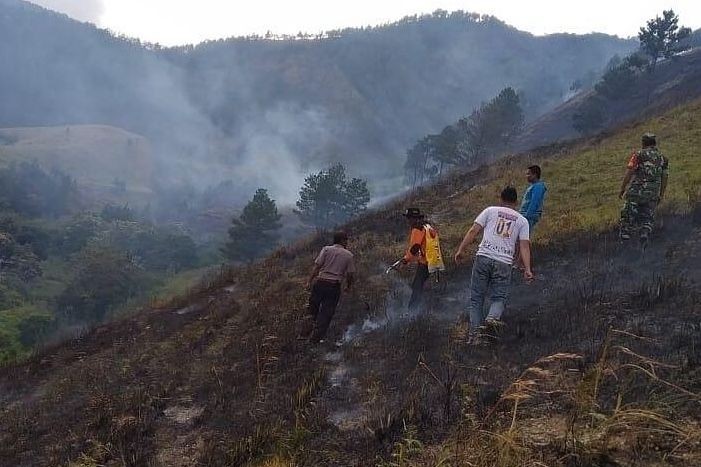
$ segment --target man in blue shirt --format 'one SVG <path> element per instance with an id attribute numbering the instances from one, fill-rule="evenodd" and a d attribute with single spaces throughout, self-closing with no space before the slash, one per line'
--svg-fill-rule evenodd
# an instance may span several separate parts
<path id="1" fill-rule="evenodd" d="M 530 185 L 525 192 L 520 210 L 520 213 L 528 220 L 529 228 L 532 234 L 533 229 L 540 219 L 542 212 L 544 199 L 547 188 L 541 179 L 541 168 L 537 165 L 533 165 L 528 168 L 526 173 L 528 181 Z"/>

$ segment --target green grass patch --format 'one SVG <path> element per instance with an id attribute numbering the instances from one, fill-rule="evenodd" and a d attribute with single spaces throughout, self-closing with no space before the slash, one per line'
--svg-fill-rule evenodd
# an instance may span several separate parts
<path id="1" fill-rule="evenodd" d="M 526 190 L 525 169 L 530 163 L 539 163 L 543 170 L 543 179 L 548 187 L 544 208 L 544 215 L 535 232 L 535 242 L 545 244 L 554 239 L 584 231 L 599 232 L 613 227 L 618 223 L 622 202 L 617 196 L 628 159 L 632 151 L 640 148 L 640 138 L 645 131 L 657 133 L 659 149 L 670 161 L 669 187 L 662 207 L 683 211 L 690 207 L 690 200 L 701 186 L 701 157 L 698 150 L 701 146 L 701 100 L 678 108 L 659 117 L 624 128 L 596 143 L 577 146 L 562 155 L 539 158 L 513 157 L 499 163 L 491 169 L 496 175 L 488 184 L 476 187 L 453 199 L 426 204 L 430 211 L 446 211 L 450 220 L 440 227 L 447 247 L 455 246 L 480 210 L 489 205 L 497 204 L 500 189 L 507 184 L 516 186 L 520 194 Z"/>
<path id="2" fill-rule="evenodd" d="M 32 347 L 23 342 L 23 340 L 30 339 L 32 331 L 25 324 L 36 318 L 40 318 L 52 319 L 53 315 L 49 312 L 39 307 L 32 305 L 24 305 L 14 308 L 0 311 L 0 364 L 19 360 L 25 357 L 31 353 Z"/>

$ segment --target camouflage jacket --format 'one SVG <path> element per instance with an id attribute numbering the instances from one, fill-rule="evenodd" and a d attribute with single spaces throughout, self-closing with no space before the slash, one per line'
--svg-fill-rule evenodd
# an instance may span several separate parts
<path id="1" fill-rule="evenodd" d="M 644 202 L 656 201 L 659 199 L 663 177 L 668 173 L 668 161 L 656 147 L 649 147 L 632 154 L 627 167 L 635 172 L 629 188 L 626 194 L 626 199 L 631 201 Z"/>

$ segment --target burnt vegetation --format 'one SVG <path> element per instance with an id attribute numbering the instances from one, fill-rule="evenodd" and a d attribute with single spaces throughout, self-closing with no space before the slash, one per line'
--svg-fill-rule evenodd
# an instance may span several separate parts
<path id="1" fill-rule="evenodd" d="M 678 181 L 662 211 L 653 244 L 643 256 L 635 247 L 620 248 L 613 227 L 617 208 L 603 210 L 593 194 L 570 199 L 569 209 L 557 200 L 587 181 L 607 193 L 615 189 L 615 177 L 587 178 L 598 173 L 606 153 L 642 130 L 637 125 L 613 139 L 547 149 L 532 157 L 514 157 L 476 171 L 454 175 L 348 223 L 363 285 L 345 297 L 331 331 L 341 346 L 312 347 L 297 338 L 304 323 L 307 294 L 303 286 L 312 259 L 326 240 L 324 233 L 277 250 L 261 262 L 217 271 L 184 297 L 94 330 L 65 344 L 47 348 L 23 364 L 6 365 L 0 372 L 2 407 L 0 415 L 0 457 L 5 465 L 209 465 L 213 466 L 252 465 L 480 465 L 694 465 L 700 461 L 699 385 L 698 260 L 701 256 L 698 166 L 683 147 L 676 145 L 676 163 L 690 175 Z M 402 316 L 406 300 L 402 282 L 384 274 L 384 268 L 402 249 L 405 231 L 398 214 L 406 203 L 431 211 L 447 251 L 458 241 L 467 222 L 504 182 L 519 177 L 524 163 L 540 162 L 555 188 L 534 248 L 539 279 L 534 286 L 519 284 L 514 290 L 504 333 L 490 347 L 466 348 L 463 291 L 468 279 L 466 270 L 450 268 L 441 284 L 433 286 L 429 309 L 417 316 Z M 698 102 L 657 122 L 670 140 L 684 134 L 697 141 Z"/>

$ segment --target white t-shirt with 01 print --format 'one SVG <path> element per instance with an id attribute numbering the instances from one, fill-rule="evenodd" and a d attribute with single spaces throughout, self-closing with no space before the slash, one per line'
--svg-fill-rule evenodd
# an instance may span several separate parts
<path id="1" fill-rule="evenodd" d="M 527 219 L 518 212 L 508 207 L 494 206 L 487 208 L 475 218 L 475 223 L 483 227 L 483 238 L 478 248 L 477 255 L 487 257 L 510 265 L 513 264 L 517 242 L 521 240 L 530 240 L 529 233 L 529 225 Z"/>

